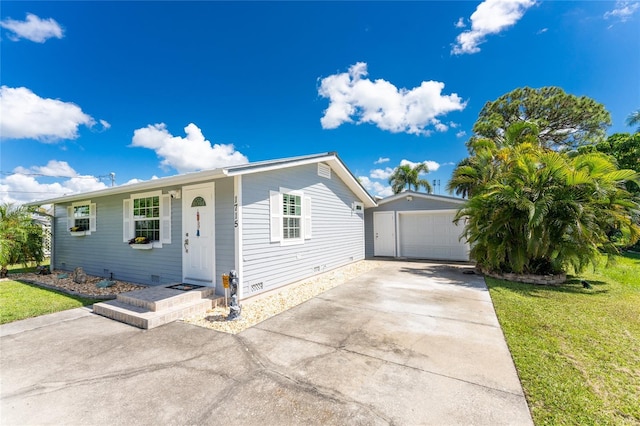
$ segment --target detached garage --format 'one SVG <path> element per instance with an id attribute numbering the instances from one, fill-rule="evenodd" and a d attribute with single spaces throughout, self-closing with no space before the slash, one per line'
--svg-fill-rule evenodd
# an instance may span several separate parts
<path id="1" fill-rule="evenodd" d="M 378 207 L 365 209 L 365 253 L 367 257 L 377 256 L 436 260 L 469 261 L 469 246 L 467 242 L 459 239 L 463 229 L 463 224 L 455 225 L 453 220 L 457 211 L 465 201 L 458 198 L 407 191 L 378 201 Z"/>

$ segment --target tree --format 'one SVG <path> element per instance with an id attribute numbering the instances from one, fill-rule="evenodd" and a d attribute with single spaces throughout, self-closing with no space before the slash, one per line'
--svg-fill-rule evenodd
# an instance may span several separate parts
<path id="1" fill-rule="evenodd" d="M 570 265 L 578 272 L 595 260 L 600 250 L 607 252 L 618 251 L 608 235 L 610 229 L 617 228 L 630 244 L 640 239 L 640 227 L 634 219 L 640 212 L 640 206 L 624 188 L 624 182 L 628 180 L 640 181 L 640 175 L 631 170 L 619 170 L 610 157 L 601 153 L 580 154 L 573 157 L 535 145 L 524 143 L 500 150 L 500 165 L 492 178 L 474 188 L 474 194 L 464 207 L 457 213 L 456 220 L 466 219 L 464 233 L 472 248 L 471 254 L 481 267 L 493 271 L 542 274 L 555 273 Z"/>
<path id="2" fill-rule="evenodd" d="M 484 105 L 473 128 L 474 136 L 470 139 L 486 138 L 495 142 L 498 147 L 504 146 L 507 130 L 515 123 L 531 123 L 537 126 L 539 143 L 548 148 L 564 150 L 575 149 L 580 146 L 596 143 L 604 139 L 606 129 L 611 123 L 610 115 L 603 105 L 588 97 L 578 97 L 566 93 L 559 87 L 544 87 L 539 89 L 525 88 L 516 89 Z"/>
<path id="3" fill-rule="evenodd" d="M 389 182 L 395 195 L 403 191 L 407 187 L 410 191 L 413 187 L 417 192 L 420 187 L 424 187 L 428 193 L 432 193 L 432 188 L 427 179 L 421 179 L 419 175 L 422 173 L 429 173 L 429 169 L 423 162 L 413 167 L 407 164 L 398 166 L 390 177 Z"/>
<path id="4" fill-rule="evenodd" d="M 627 125 L 631 127 L 636 126 L 637 124 L 636 132 L 640 132 L 640 110 L 636 110 L 629 115 L 627 119 Z"/>
<path id="5" fill-rule="evenodd" d="M 633 170 L 640 173 L 640 131 L 634 134 L 624 133 L 617 133 L 610 136 L 604 141 L 594 146 L 581 147 L 578 151 L 582 153 L 591 152 L 601 152 L 612 156 L 616 161 L 619 168 Z M 627 182 L 627 189 L 640 195 L 640 187 L 631 182 Z"/>
<path id="6" fill-rule="evenodd" d="M 43 244 L 42 228 L 31 219 L 31 211 L 23 206 L 16 207 L 11 204 L 4 204 L 0 206 L 0 276 L 6 276 L 7 272 L 7 267 L 12 264 L 22 263 L 25 267 L 29 261 L 35 261 L 39 263 L 43 260 L 44 256 L 42 242 Z"/>

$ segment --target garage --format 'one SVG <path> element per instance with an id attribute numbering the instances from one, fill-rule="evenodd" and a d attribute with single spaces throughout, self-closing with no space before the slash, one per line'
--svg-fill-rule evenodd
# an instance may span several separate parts
<path id="1" fill-rule="evenodd" d="M 365 210 L 365 252 L 368 257 L 387 257 L 455 261 L 469 261 L 469 245 L 464 239 L 460 240 L 464 224 L 455 225 L 453 220 L 458 209 L 464 204 L 464 200 L 458 198 L 409 191 L 376 201 L 379 206 Z"/>

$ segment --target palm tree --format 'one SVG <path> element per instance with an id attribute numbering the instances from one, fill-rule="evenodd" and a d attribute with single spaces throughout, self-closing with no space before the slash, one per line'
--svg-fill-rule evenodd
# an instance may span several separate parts
<path id="1" fill-rule="evenodd" d="M 395 195 L 401 192 L 407 187 L 410 191 L 413 187 L 415 191 L 418 191 L 420 187 L 424 187 L 428 194 L 432 192 L 432 188 L 427 179 L 420 179 L 420 173 L 429 173 L 429 169 L 423 162 L 413 167 L 407 164 L 398 166 L 390 177 L 389 182 Z"/>
<path id="2" fill-rule="evenodd" d="M 570 264 L 577 272 L 596 260 L 599 250 L 613 252 L 617 250 L 607 234 L 611 228 L 619 229 L 632 243 L 640 238 L 640 227 L 634 220 L 640 211 L 640 206 L 624 188 L 625 180 L 639 180 L 639 175 L 631 170 L 619 170 L 608 156 L 598 153 L 581 154 L 572 157 L 537 146 L 524 144 L 501 150 L 502 164 L 495 176 L 474 189 L 474 194 L 456 216 L 456 220 L 466 219 L 464 233 L 472 246 L 471 253 L 481 267 L 496 271 L 543 274 L 558 272 Z"/>
<path id="3" fill-rule="evenodd" d="M 640 132 L 640 110 L 636 110 L 629 115 L 627 119 L 627 125 L 631 127 L 636 126 L 637 124 L 636 132 Z"/>
<path id="4" fill-rule="evenodd" d="M 44 258 L 42 247 L 42 228 L 38 225 L 34 224 L 31 218 L 31 211 L 23 206 L 15 206 L 9 203 L 0 205 L 0 276 L 6 276 L 7 272 L 7 266 L 17 263 L 21 263 L 26 266 L 27 262 L 33 260 L 40 263 Z"/>

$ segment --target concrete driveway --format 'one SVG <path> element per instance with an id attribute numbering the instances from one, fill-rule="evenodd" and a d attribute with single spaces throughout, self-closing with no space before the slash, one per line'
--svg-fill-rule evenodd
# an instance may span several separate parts
<path id="1" fill-rule="evenodd" d="M 179 322 L 144 331 L 91 314 L 85 308 L 0 326 L 1 388 L 0 423 L 4 425 L 49 424 L 111 424 L 338 425 L 463 425 L 532 424 L 525 398 L 482 277 L 462 274 L 464 266 L 389 261 L 382 266 L 235 336 Z"/>

